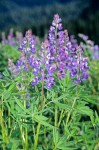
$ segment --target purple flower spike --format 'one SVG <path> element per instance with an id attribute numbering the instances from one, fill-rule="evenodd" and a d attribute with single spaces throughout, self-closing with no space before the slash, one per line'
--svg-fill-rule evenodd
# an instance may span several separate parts
<path id="1" fill-rule="evenodd" d="M 89 70 L 88 63 L 87 62 L 88 58 L 83 58 L 83 54 L 82 56 L 83 52 L 82 49 L 79 45 L 76 49 L 74 56 L 73 54 L 73 59 L 71 59 L 71 65 L 69 66 L 71 66 L 69 70 L 70 70 L 70 72 L 71 78 L 75 78 L 74 83 L 76 83 L 76 84 L 81 82 L 82 81 L 87 79 L 88 77 L 88 68 Z"/>
<path id="2" fill-rule="evenodd" d="M 52 25 L 56 27 L 56 25 L 59 29 L 61 25 L 60 21 L 61 22 L 62 21 L 58 14 L 55 14 L 54 16 L 54 20 L 52 21 Z M 62 28 L 61 27 L 61 29 L 62 29 Z"/>
<path id="3" fill-rule="evenodd" d="M 36 42 L 33 35 L 32 34 L 31 30 L 28 30 L 26 33 L 24 38 L 23 39 L 23 40 L 18 49 L 22 51 L 22 49 L 25 53 L 26 54 L 27 54 L 31 52 L 34 54 L 36 53 L 36 47 L 35 49 L 36 43 Z"/>

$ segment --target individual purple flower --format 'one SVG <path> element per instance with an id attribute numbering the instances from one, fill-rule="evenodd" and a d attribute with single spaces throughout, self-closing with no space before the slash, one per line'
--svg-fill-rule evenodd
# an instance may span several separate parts
<path id="1" fill-rule="evenodd" d="M 33 81 L 32 79 L 31 85 L 35 86 L 40 82 L 41 78 L 37 76 L 34 78 L 33 77 Z"/>
<path id="2" fill-rule="evenodd" d="M 51 89 L 52 85 L 54 85 L 55 81 L 54 83 L 54 78 L 51 76 L 47 76 L 46 83 L 46 85 L 47 89 Z"/>
<path id="3" fill-rule="evenodd" d="M 29 101 L 30 97 L 30 94 L 28 92 L 26 95 L 27 100 L 26 101 L 26 107 L 29 108 L 30 106 L 30 99 Z"/>

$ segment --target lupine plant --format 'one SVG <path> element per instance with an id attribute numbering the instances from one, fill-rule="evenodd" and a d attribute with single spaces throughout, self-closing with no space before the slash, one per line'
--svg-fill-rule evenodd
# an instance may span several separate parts
<path id="1" fill-rule="evenodd" d="M 83 40 L 80 44 L 83 49 L 84 49 L 88 56 L 88 53 L 90 53 L 90 55 L 91 59 L 95 60 L 99 60 L 99 45 L 95 45 L 94 42 L 88 39 L 88 36 L 87 36 L 83 34 L 78 34 L 79 37 Z"/>
<path id="2" fill-rule="evenodd" d="M 5 44 L 9 45 L 14 46 L 18 45 L 18 42 L 21 42 L 23 38 L 23 37 L 22 33 L 17 31 L 16 33 L 16 37 L 14 37 L 13 29 L 10 29 L 9 33 L 7 37 L 7 39 L 4 32 L 2 34 L 2 45 L 6 45 Z"/>
<path id="3" fill-rule="evenodd" d="M 4 71 L 0 80 L 0 142 L 0 146 L 2 150 L 15 150 L 19 149 L 28 150 L 75 150 L 73 149 L 82 150 L 99 150 L 99 124 L 98 109 L 95 108 L 99 105 L 98 99 L 91 95 L 91 92 L 86 85 L 87 85 L 88 81 L 87 80 L 90 75 L 88 62 L 88 58 L 85 54 L 82 47 L 77 44 L 79 43 L 74 44 L 72 39 L 69 36 L 67 30 L 64 30 L 62 26 L 62 21 L 58 14 L 55 14 L 53 19 L 52 24 L 48 33 L 48 36 L 39 46 L 31 30 L 28 30 L 19 45 L 18 49 L 20 53 L 19 59 L 14 63 L 12 59 L 9 58 L 8 63 L 8 70 Z"/>
<path id="4" fill-rule="evenodd" d="M 98 96 L 99 92 L 99 77 L 98 79 L 99 73 L 99 68 L 98 70 L 99 66 L 99 45 L 96 45 L 93 41 L 89 40 L 89 37 L 83 34 L 79 34 L 78 36 L 83 40 L 80 42 L 80 44 L 84 51 L 85 55 L 89 56 L 89 61 L 88 59 L 90 66 L 90 71 L 89 84 L 89 88 L 92 87 L 92 94 L 95 94 L 95 96 Z M 98 106 L 97 109 L 99 109 Z"/>

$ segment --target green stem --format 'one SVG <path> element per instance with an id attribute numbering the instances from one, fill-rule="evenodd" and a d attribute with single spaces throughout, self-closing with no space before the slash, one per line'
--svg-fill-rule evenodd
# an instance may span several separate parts
<path id="1" fill-rule="evenodd" d="M 66 126 L 67 125 L 71 114 L 76 102 L 77 98 L 75 98 L 73 102 L 72 107 L 70 111 L 67 116 L 66 122 Z"/>
<path id="2" fill-rule="evenodd" d="M 24 128 L 22 125 L 21 126 L 19 125 L 20 126 L 21 138 L 22 138 L 22 145 L 24 150 L 28 150 L 28 130 L 27 127 Z M 23 104 L 25 109 L 26 108 L 26 100 L 24 100 Z M 23 119 L 21 120 L 22 121 L 22 123 L 28 121 L 26 119 Z M 23 98 L 25 99 L 26 96 L 26 94 L 23 95 Z M 26 92 L 25 92 L 26 93 Z"/>
<path id="3" fill-rule="evenodd" d="M 57 116 L 57 112 L 58 114 L 57 110 L 57 106 L 55 104 L 55 127 L 57 127 L 57 118 L 58 120 Z"/>
<path id="4" fill-rule="evenodd" d="M 11 126 L 10 114 L 10 110 L 8 110 L 8 117 L 9 115 L 8 124 L 8 128 L 12 127 Z"/>
<path id="5" fill-rule="evenodd" d="M 60 116 L 58 124 L 58 128 L 59 127 L 63 117 L 63 113 L 64 111 L 62 109 Z"/>
<path id="6" fill-rule="evenodd" d="M 4 124 L 3 115 L 3 111 L 4 110 L 0 109 L 0 123 L 2 135 L 3 140 L 4 144 L 2 146 L 4 150 L 5 150 L 6 146 L 9 142 L 9 139 L 7 130 Z"/>
<path id="7" fill-rule="evenodd" d="M 24 150 L 25 150 L 25 141 L 24 132 L 22 127 L 21 125 L 20 129 L 22 141 L 22 145 Z"/>
<path id="8" fill-rule="evenodd" d="M 37 150 L 38 141 L 38 137 L 41 125 L 39 121 L 37 128 L 37 132 L 34 140 L 35 144 L 34 142 L 34 150 Z"/>
<path id="9" fill-rule="evenodd" d="M 76 87 L 76 94 L 72 105 L 71 109 L 68 113 L 66 120 L 65 131 L 66 133 L 66 129 L 68 125 L 68 121 L 70 124 L 72 120 L 72 118 L 70 119 L 71 114 L 76 103 L 77 99 L 78 88 L 78 84 Z M 68 135 L 68 137 L 67 140 L 69 137 Z"/>
<path id="10" fill-rule="evenodd" d="M 26 127 L 25 132 L 26 136 L 25 140 L 26 144 L 26 150 L 28 150 L 28 129 Z"/>
<path id="11" fill-rule="evenodd" d="M 26 150 L 28 150 L 28 130 L 26 125 L 25 130 L 25 144 Z M 24 106 L 26 109 L 26 100 L 24 100 Z M 24 119 L 25 122 L 28 120 Z"/>

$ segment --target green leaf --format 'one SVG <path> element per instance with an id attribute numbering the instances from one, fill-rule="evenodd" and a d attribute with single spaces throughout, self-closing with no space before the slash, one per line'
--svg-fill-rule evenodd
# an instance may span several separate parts
<path id="1" fill-rule="evenodd" d="M 75 147 L 75 142 L 73 141 L 67 141 L 69 142 L 64 141 L 60 146 L 58 143 L 57 148 L 58 148 L 62 150 L 74 150 L 77 149 L 73 147 Z"/>
<path id="2" fill-rule="evenodd" d="M 10 76 L 10 75 L 7 69 L 5 69 L 5 71 L 3 73 L 4 76 Z"/>
<path id="3" fill-rule="evenodd" d="M 36 122 L 41 123 L 41 124 L 50 128 L 53 129 L 54 126 L 53 126 L 47 122 L 45 121 L 45 117 L 41 115 L 40 116 L 34 115 L 34 118 Z"/>
<path id="4" fill-rule="evenodd" d="M 11 91 L 14 87 L 15 89 L 15 85 L 16 85 L 14 82 L 13 84 L 11 84 L 8 90 L 9 91 Z"/>
<path id="5" fill-rule="evenodd" d="M 47 117 L 40 115 L 35 115 L 34 117 L 38 120 L 48 121 L 47 120 L 49 119 Z"/>
<path id="6" fill-rule="evenodd" d="M 55 98 L 51 101 L 56 102 L 65 98 L 66 98 L 66 94 L 63 95 L 57 98 Z"/>
<path id="7" fill-rule="evenodd" d="M 54 128 L 53 131 L 53 137 L 55 148 L 57 144 L 59 139 L 59 135 L 57 129 Z"/>
<path id="8" fill-rule="evenodd" d="M 55 103 L 59 108 L 64 109 L 68 111 L 72 108 L 71 107 L 65 104 L 59 103 L 60 102 L 55 102 L 53 100 L 53 103 Z"/>
<path id="9" fill-rule="evenodd" d="M 10 98 L 11 94 L 12 93 L 6 90 L 4 90 L 4 92 L 2 94 L 3 98 L 6 100 Z"/>
<path id="10" fill-rule="evenodd" d="M 64 144 L 65 140 L 66 142 L 67 136 L 68 135 L 63 135 L 61 138 L 60 136 L 57 146 L 59 146 L 63 144 Z"/>
<path id="11" fill-rule="evenodd" d="M 81 114 L 86 115 L 91 117 L 92 115 L 93 117 L 93 110 L 92 110 L 87 106 L 80 106 L 78 105 L 76 109 L 76 111 L 80 113 Z"/>
<path id="12" fill-rule="evenodd" d="M 20 100 L 15 97 L 14 96 L 15 101 L 17 104 L 25 113 L 30 114 L 29 112 L 20 101 Z"/>
<path id="13" fill-rule="evenodd" d="M 67 87 L 70 81 L 70 75 L 69 71 L 67 71 L 65 80 L 66 84 Z"/>

